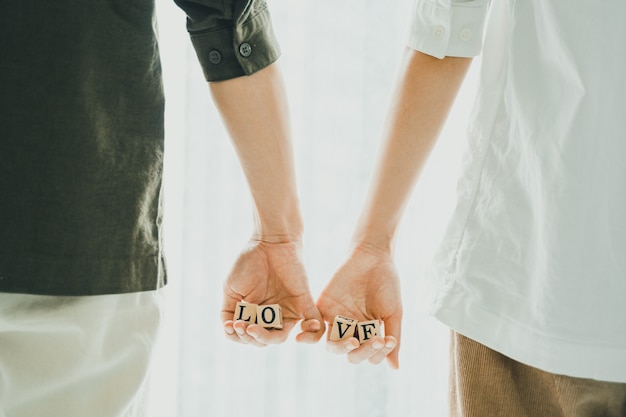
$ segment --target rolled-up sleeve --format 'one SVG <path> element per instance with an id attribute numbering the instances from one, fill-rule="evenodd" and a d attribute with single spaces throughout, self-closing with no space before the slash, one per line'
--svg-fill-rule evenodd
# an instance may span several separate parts
<path id="1" fill-rule="evenodd" d="M 415 0 L 407 43 L 409 47 L 424 53 L 441 59 L 446 56 L 465 57 L 474 57 L 481 53 L 485 22 L 490 0 Z"/>
<path id="2" fill-rule="evenodd" d="M 273 31 L 270 15 L 265 0 L 173 0 L 187 13 L 187 29 L 207 81 L 221 81 L 255 73 L 277 60 L 280 55 L 280 48 Z"/>

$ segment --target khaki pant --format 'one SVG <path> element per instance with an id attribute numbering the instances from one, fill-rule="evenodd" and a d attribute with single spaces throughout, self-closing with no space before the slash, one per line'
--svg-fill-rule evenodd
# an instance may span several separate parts
<path id="1" fill-rule="evenodd" d="M 160 290 L 156 291 L 126 294 L 77 297 L 63 297 L 0 293 L 0 417 L 142 417 L 146 415 L 144 394 L 151 357 L 161 320 L 163 297 Z"/>
<path id="2" fill-rule="evenodd" d="M 451 339 L 450 390 L 450 411 L 452 417 L 626 417 L 626 384 L 583 379 L 551 374 L 515 361 L 476 342 L 453 331 Z"/>

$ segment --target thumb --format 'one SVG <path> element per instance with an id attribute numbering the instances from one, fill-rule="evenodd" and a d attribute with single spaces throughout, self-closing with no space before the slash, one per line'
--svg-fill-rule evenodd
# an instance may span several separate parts
<path id="1" fill-rule="evenodd" d="M 300 343 L 316 343 L 321 339 L 325 332 L 325 324 L 322 315 L 311 299 L 311 305 L 304 313 L 304 319 L 301 324 L 301 328 L 302 332 L 296 336 L 296 341 Z"/>

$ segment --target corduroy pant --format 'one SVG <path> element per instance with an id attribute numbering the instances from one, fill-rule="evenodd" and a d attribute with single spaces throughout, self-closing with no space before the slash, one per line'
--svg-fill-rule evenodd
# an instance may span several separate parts
<path id="1" fill-rule="evenodd" d="M 450 390 L 450 413 L 452 417 L 626 417 L 626 384 L 599 381 L 552 374 L 517 362 L 475 341 L 453 331 L 451 337 Z"/>

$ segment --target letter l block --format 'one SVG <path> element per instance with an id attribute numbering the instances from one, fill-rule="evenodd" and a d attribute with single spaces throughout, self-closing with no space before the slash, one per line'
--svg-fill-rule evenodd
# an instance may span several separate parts
<path id="1" fill-rule="evenodd" d="M 248 303 L 244 302 L 237 302 L 236 307 L 233 319 L 234 321 L 238 320 L 242 320 L 248 322 L 256 324 L 257 322 L 257 304 Z"/>

